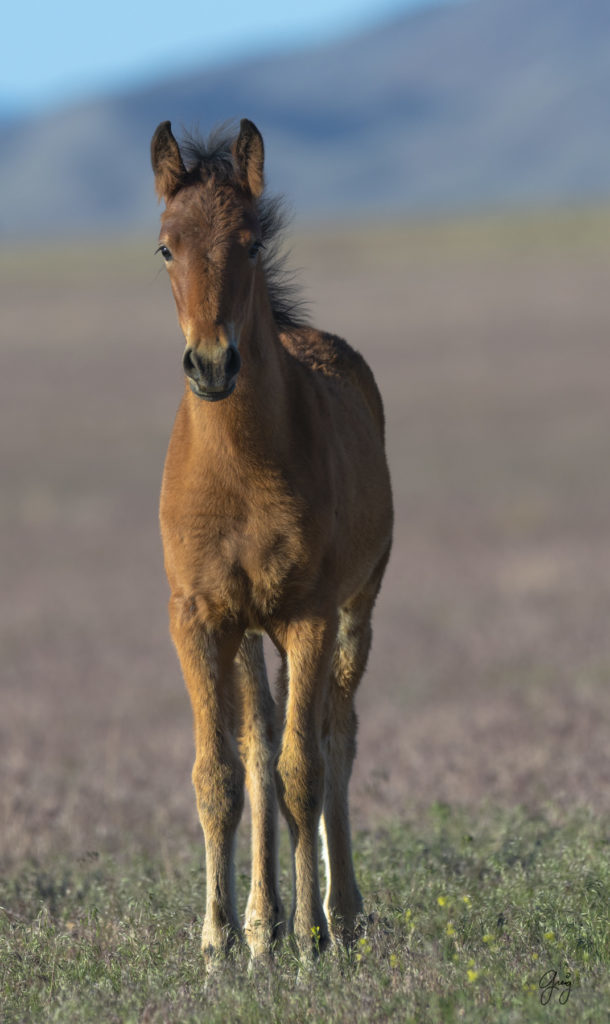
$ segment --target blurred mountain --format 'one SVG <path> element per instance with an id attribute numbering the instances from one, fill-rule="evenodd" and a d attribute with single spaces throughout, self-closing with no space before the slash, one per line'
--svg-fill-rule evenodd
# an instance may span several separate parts
<path id="1" fill-rule="evenodd" d="M 257 57 L 210 69 L 187 70 L 179 77 L 32 118 L 0 118 L 0 235 L 43 235 L 156 228 L 156 210 L 148 154 L 149 139 L 159 121 L 171 118 L 175 131 L 200 124 L 204 132 L 223 119 L 246 116 L 257 122 L 266 140 L 268 182 L 273 189 L 286 192 L 299 217 L 449 210 L 598 199 L 610 195 L 610 137 L 607 111 L 610 94 L 610 3 L 606 0 L 465 0 L 417 10 L 353 37 L 319 47 Z"/>

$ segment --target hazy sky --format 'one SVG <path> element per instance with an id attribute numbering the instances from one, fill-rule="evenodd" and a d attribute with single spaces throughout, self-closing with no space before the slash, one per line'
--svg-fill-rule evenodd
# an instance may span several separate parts
<path id="1" fill-rule="evenodd" d="M 166 0 L 102 0 L 94 5 L 75 0 L 20 0 L 7 4 L 2 17 L 3 43 L 0 65 L 0 107 L 25 109 L 48 106 L 85 95 L 192 67 L 204 61 L 211 63 L 248 52 L 323 40 L 377 21 L 385 15 L 435 2 L 439 0 L 311 0 L 294 4 L 281 0 Z"/>

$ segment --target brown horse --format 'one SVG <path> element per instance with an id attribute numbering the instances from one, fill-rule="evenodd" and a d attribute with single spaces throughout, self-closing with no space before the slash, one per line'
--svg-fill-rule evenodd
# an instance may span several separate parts
<path id="1" fill-rule="evenodd" d="M 247 786 L 252 810 L 252 876 L 244 931 L 253 956 L 269 952 L 286 927 L 277 881 L 277 801 L 288 821 L 293 851 L 294 905 L 289 924 L 302 951 L 327 944 L 330 935 L 349 942 L 362 903 L 352 864 L 347 791 L 355 750 L 354 695 L 366 663 L 371 637 L 370 617 L 390 551 L 392 523 L 391 489 L 385 455 L 383 405 L 372 374 L 364 360 L 341 339 L 305 326 L 279 273 L 274 249 L 280 222 L 278 203 L 263 196 L 263 140 L 255 125 L 243 119 L 237 138 L 177 146 L 168 121 L 159 126 L 150 145 L 157 193 L 165 202 L 158 250 L 166 264 L 186 346 L 182 361 L 187 381 L 169 445 L 162 484 L 160 514 L 170 598 L 170 626 L 193 707 L 196 749 L 193 777 L 206 851 L 207 898 L 201 945 L 206 956 L 227 949 L 240 933 L 233 883 L 232 849 Z M 267 633 L 280 653 L 283 664 L 275 700 L 269 690 L 261 634 Z M 320 824 L 328 875 L 324 909 L 319 895 L 317 834 Z"/>

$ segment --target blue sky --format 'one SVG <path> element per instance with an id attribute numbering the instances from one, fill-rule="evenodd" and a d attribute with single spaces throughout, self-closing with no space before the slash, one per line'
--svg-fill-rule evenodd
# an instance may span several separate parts
<path id="1" fill-rule="evenodd" d="M 108 0 L 90 5 L 80 0 L 23 0 L 7 4 L 2 18 L 3 50 L 0 66 L 0 108 L 22 110 L 38 109 L 175 72 L 205 63 L 211 64 L 246 53 L 315 42 L 353 31 L 399 11 L 424 6 L 439 0 L 311 0 L 299 5 L 280 0 L 170 0 Z"/>

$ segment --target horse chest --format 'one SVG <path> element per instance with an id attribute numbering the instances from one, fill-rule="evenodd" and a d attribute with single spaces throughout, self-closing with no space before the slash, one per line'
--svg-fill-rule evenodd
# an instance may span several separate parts
<path id="1" fill-rule="evenodd" d="M 180 512 L 175 508 L 161 517 L 167 573 L 172 591 L 189 597 L 195 595 L 207 618 L 221 619 L 227 616 L 244 620 L 250 626 L 258 626 L 274 614 L 301 576 L 308 555 L 303 522 L 291 502 L 274 495 L 246 505 L 227 499 L 227 511 L 211 510 L 200 497 L 198 502 L 191 500 Z"/>

